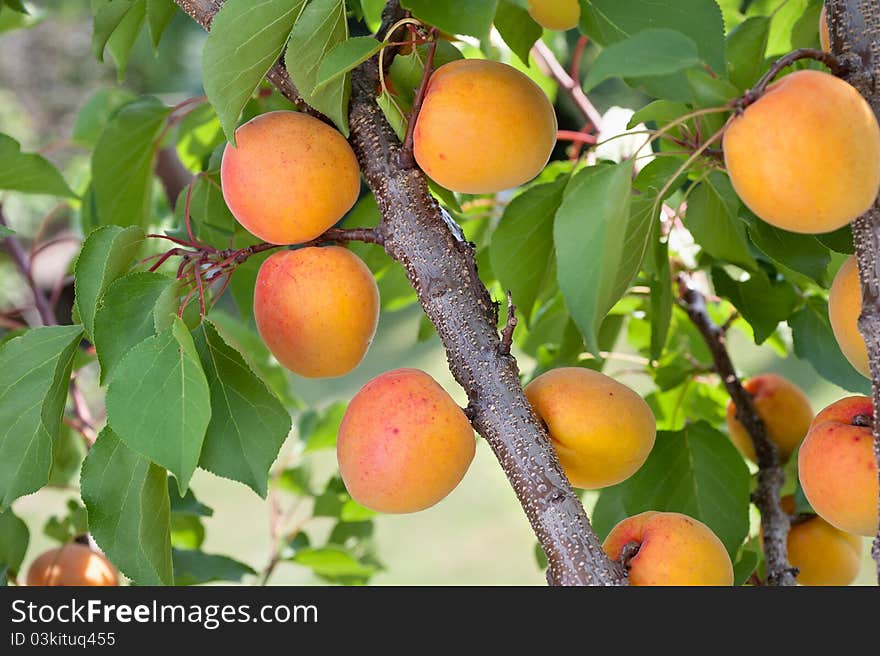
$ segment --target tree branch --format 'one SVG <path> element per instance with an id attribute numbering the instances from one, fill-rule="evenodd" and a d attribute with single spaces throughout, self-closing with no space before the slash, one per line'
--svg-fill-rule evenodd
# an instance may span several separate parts
<path id="1" fill-rule="evenodd" d="M 880 120 L 880 53 L 877 46 L 880 42 L 880 4 L 875 0 L 828 0 L 826 4 L 832 52 L 839 57 L 861 63 L 861 67 L 850 67 L 846 79 L 862 93 Z M 857 324 L 867 347 L 872 381 L 872 397 L 875 417 L 880 417 L 880 202 L 875 200 L 873 207 L 864 215 L 853 222 L 852 227 L 862 293 L 862 311 Z M 874 421 L 874 451 L 880 476 L 880 421 Z M 880 584 L 880 527 L 873 542 L 872 555 L 877 565 L 877 579 Z M 880 497 L 878 497 L 878 514 L 880 514 Z"/>
<path id="2" fill-rule="evenodd" d="M 44 325 L 56 325 L 57 321 L 54 311 L 42 289 L 36 283 L 31 272 L 30 262 L 25 250 L 19 241 L 13 234 L 4 239 L 7 251 L 24 277 L 32 294 L 36 308 Z M 8 227 L 7 222 L 0 206 L 0 226 Z"/>
<path id="3" fill-rule="evenodd" d="M 590 121 L 598 133 L 602 130 L 602 116 L 595 107 L 584 92 L 579 80 L 573 79 L 557 59 L 548 46 L 539 39 L 533 47 L 532 52 L 537 64 L 559 84 L 571 97 L 576 106 L 586 120 Z"/>
<path id="4" fill-rule="evenodd" d="M 497 331 L 497 307 L 477 275 L 474 248 L 430 194 L 425 176 L 417 169 L 404 170 L 399 165 L 401 145 L 375 101 L 378 78 L 378 61 L 375 57 L 353 72 L 350 118 L 352 145 L 382 214 L 381 230 L 386 251 L 403 265 L 422 306 L 444 344 L 451 372 L 467 393 L 473 412 L 473 426 L 489 443 L 509 479 L 548 559 L 547 581 L 555 585 L 626 585 L 624 568 L 608 559 L 561 467 L 545 431 L 524 395 L 515 359 L 501 354 L 501 341 Z M 207 28 L 211 21 L 198 11 L 216 11 L 220 0 L 176 0 L 198 22 Z M 383 23 L 386 27 L 405 15 L 397 0 L 387 3 Z M 287 87 L 281 90 L 288 98 L 296 91 Z"/>
<path id="5" fill-rule="evenodd" d="M 721 378 L 736 408 L 736 419 L 743 425 L 750 436 L 755 450 L 759 469 L 757 488 L 752 498 L 760 513 L 768 585 L 791 586 L 796 584 L 795 576 L 796 572 L 789 564 L 787 556 L 787 537 L 790 525 L 788 517 L 780 505 L 781 491 L 785 478 L 775 446 L 768 437 L 765 424 L 757 413 L 751 396 L 741 384 L 727 350 L 725 330 L 712 320 L 708 313 L 704 295 L 692 285 L 688 276 L 682 272 L 678 278 L 679 292 L 682 305 L 691 320 L 700 332 L 712 355 L 716 371 Z"/>

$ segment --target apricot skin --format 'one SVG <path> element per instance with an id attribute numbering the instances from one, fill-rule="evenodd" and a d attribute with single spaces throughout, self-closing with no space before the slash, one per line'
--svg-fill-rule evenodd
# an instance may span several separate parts
<path id="1" fill-rule="evenodd" d="M 589 369 L 571 367 L 551 370 L 537 377 L 525 387 L 525 393 L 536 414 L 547 426 L 553 447 L 568 478 L 573 486 L 586 489 L 598 489 L 619 483 L 628 478 L 643 465 L 654 444 L 656 432 L 655 418 L 646 402 L 632 390 L 603 374 Z"/>
<path id="2" fill-rule="evenodd" d="M 507 64 L 483 60 L 468 59 L 450 62 L 438 68 L 432 76 L 414 130 L 414 155 L 419 165 L 430 178 L 450 190 L 463 193 L 493 193 L 518 186 L 534 178 L 547 162 L 556 142 L 557 124 L 554 108 L 543 91 L 525 75 Z"/>
<path id="3" fill-rule="evenodd" d="M 72 543 L 45 552 L 33 561 L 28 571 L 26 580 L 27 586 L 118 586 L 119 582 L 116 570 L 102 555 L 82 544 Z"/>
<path id="4" fill-rule="evenodd" d="M 289 111 L 275 111 L 258 116 L 236 129 L 236 147 L 229 143 L 224 152 L 221 168 L 221 181 L 224 198 L 231 212 L 243 227 L 259 238 L 274 244 L 298 244 L 314 239 L 338 222 L 357 200 L 360 189 L 360 171 L 355 155 L 342 134 L 319 120 L 305 114 Z"/>
<path id="5" fill-rule="evenodd" d="M 772 374 L 763 374 L 751 378 L 743 383 L 743 387 L 752 395 L 756 411 L 764 422 L 769 437 L 776 447 L 781 462 L 787 461 L 806 435 L 813 418 L 813 412 L 808 398 L 799 388 L 785 378 Z M 736 408 L 732 401 L 728 403 L 726 418 L 728 430 L 732 441 L 742 455 L 755 463 L 756 457 L 751 438 L 745 428 L 735 417 Z"/>
<path id="6" fill-rule="evenodd" d="M 438 383 L 425 372 L 414 369 L 398 369 L 383 374 L 369 381 L 351 401 L 339 429 L 337 447 L 339 470 L 348 491 L 354 500 L 366 507 L 384 513 L 413 513 L 433 506 L 449 494 L 463 478 L 474 456 L 475 440 L 471 426 L 461 409 Z"/>
<path id="7" fill-rule="evenodd" d="M 798 462 L 799 480 L 809 503 L 819 516 L 840 530 L 858 535 L 871 536 L 878 530 L 878 481 L 877 466 L 873 451 L 873 440 L 871 427 L 853 425 L 853 418 L 860 415 L 870 418 L 874 416 L 871 398 L 853 395 L 830 405 L 817 415 L 799 451 Z"/>
<path id="8" fill-rule="evenodd" d="M 858 327 L 858 321 L 862 308 L 861 288 L 856 259 L 850 256 L 842 265 L 835 276 L 829 295 L 828 306 L 829 318 L 834 335 L 842 352 L 857 371 L 870 378 L 870 372 L 867 349 Z"/>
<path id="9" fill-rule="evenodd" d="M 734 581 L 733 567 L 729 556 L 722 542 L 705 524 L 681 513 L 648 511 L 628 518 L 618 523 L 604 541 L 603 548 L 608 556 L 615 561 L 620 559 L 622 549 L 627 543 L 634 542 L 639 544 L 638 553 L 630 560 L 629 581 L 632 586 L 731 586 Z"/>
<path id="10" fill-rule="evenodd" d="M 814 70 L 802 70 L 785 76 L 768 88 L 766 93 L 730 123 L 724 138 L 725 163 L 733 186 L 744 203 L 761 219 L 779 228 L 795 232 L 812 234 L 828 232 L 848 224 L 871 207 L 880 188 L 880 128 L 870 106 L 851 85 L 827 73 Z"/>
<path id="11" fill-rule="evenodd" d="M 528 11 L 532 18 L 543 27 L 550 30 L 568 30 L 577 26 L 580 18 L 580 6 L 578 0 L 528 0 Z"/>
<path id="12" fill-rule="evenodd" d="M 333 247 L 312 247 L 276 252 L 263 263 L 258 274 L 254 294 L 254 315 L 258 330 L 265 344 L 282 365 L 299 375 L 311 378 L 341 376 L 353 370 L 364 357 L 376 330 L 379 313 L 379 293 L 372 273 L 359 258 L 345 248 Z"/>
<path id="13" fill-rule="evenodd" d="M 798 583 L 808 586 L 847 586 L 856 578 L 861 567 L 861 557 L 862 541 L 859 537 L 839 530 L 820 517 L 816 516 L 794 525 L 789 532 L 787 544 L 789 563 L 800 570 L 797 576 Z"/>

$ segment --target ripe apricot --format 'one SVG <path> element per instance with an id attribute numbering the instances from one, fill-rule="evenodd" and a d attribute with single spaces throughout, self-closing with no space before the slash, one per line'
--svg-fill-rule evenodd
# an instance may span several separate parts
<path id="1" fill-rule="evenodd" d="M 819 35 L 821 47 L 825 52 L 830 52 L 830 35 L 827 20 L 827 8 L 823 5 L 820 15 L 819 22 Z"/>
<path id="2" fill-rule="evenodd" d="M 523 184 L 537 175 L 548 161 L 556 140 L 557 122 L 552 105 L 542 90 L 525 75 L 509 65 L 485 60 L 465 59 L 444 64 L 432 74 L 414 130 L 414 155 L 419 165 L 431 179 L 451 190 L 464 193 L 494 193 Z"/>
<path id="3" fill-rule="evenodd" d="M 337 447 L 339 470 L 348 491 L 357 502 L 376 511 L 387 513 L 411 513 L 430 507 L 446 497 L 460 482 L 474 457 L 475 441 L 471 425 L 461 409 L 438 383 L 425 372 L 415 369 L 399 369 L 384 373 L 368 382 L 354 397 L 348 407 L 339 429 Z"/>
<path id="4" fill-rule="evenodd" d="M 702 522 L 680 513 L 648 511 L 623 520 L 614 527 L 603 543 L 603 548 L 611 560 L 619 561 L 624 546 L 633 542 L 639 547 L 636 555 L 629 560 L 629 582 L 635 586 L 728 586 L 734 583 L 733 567 L 729 556 L 721 540 Z"/>
<path id="5" fill-rule="evenodd" d="M 871 425 L 873 421 L 873 406 L 870 397 L 852 396 L 837 401 L 820 412 L 813 421 L 811 428 L 800 449 L 798 459 L 799 480 L 806 497 L 814 510 L 825 520 L 842 531 L 865 536 L 875 535 L 878 528 L 878 482 L 877 465 L 873 451 L 873 439 Z"/>
<path id="6" fill-rule="evenodd" d="M 282 365 L 300 375 L 311 378 L 341 376 L 353 370 L 364 357 L 376 330 L 379 312 L 379 292 L 373 275 L 361 260 L 345 248 L 333 247 L 310 247 L 275 253 L 262 264 L 258 274 L 254 294 L 254 316 L 258 330 L 265 344 Z"/>
<path id="7" fill-rule="evenodd" d="M 579 488 L 596 489 L 622 482 L 638 470 L 646 460 L 654 444 L 656 432 L 655 418 L 647 403 L 635 392 L 604 374 L 584 368 L 569 367 L 553 369 L 537 377 L 526 386 L 525 393 L 537 416 L 546 424 L 552 444 L 563 468 L 572 485 Z"/>
<path id="8" fill-rule="evenodd" d="M 357 200 L 360 189 L 359 167 L 353 151 L 341 133 L 319 120 L 308 115 L 291 111 L 275 111 L 258 116 L 236 129 L 236 146 L 228 144 L 223 154 L 221 173 L 223 196 L 231 212 L 243 227 L 259 238 L 274 244 L 298 244 L 316 238 L 341 219 Z"/>
<path id="9" fill-rule="evenodd" d="M 115 586 L 119 585 L 117 572 L 107 559 L 84 544 L 72 543 L 45 552 L 35 559 L 28 570 L 26 580 L 27 586 Z"/>
<path id="10" fill-rule="evenodd" d="M 870 378 L 867 348 L 858 327 L 858 321 L 862 308 L 861 286 L 855 257 L 849 257 L 836 273 L 829 295 L 828 304 L 829 318 L 834 335 L 842 352 L 857 371 Z"/>
<path id="11" fill-rule="evenodd" d="M 533 19 L 542 26 L 551 30 L 568 30 L 577 26 L 580 18 L 580 5 L 578 0 L 528 0 L 528 10 Z"/>
<path id="12" fill-rule="evenodd" d="M 808 398 L 797 386 L 784 378 L 774 374 L 762 374 L 751 378 L 743 383 L 743 387 L 752 397 L 757 414 L 764 422 L 769 438 L 776 447 L 781 462 L 787 461 L 806 435 L 813 418 L 813 412 Z M 756 457 L 752 440 L 745 428 L 736 418 L 736 408 L 732 401 L 727 406 L 726 421 L 731 440 L 742 455 L 755 463 Z"/>
<path id="13" fill-rule="evenodd" d="M 724 136 L 724 158 L 731 182 L 741 199 L 758 217 L 777 227 L 794 232 L 815 234 L 832 231 L 849 223 L 871 207 L 880 189 L 880 128 L 872 110 L 855 88 L 830 74 L 814 70 L 801 70 L 785 76 L 767 88 L 766 93 L 731 121 Z"/>

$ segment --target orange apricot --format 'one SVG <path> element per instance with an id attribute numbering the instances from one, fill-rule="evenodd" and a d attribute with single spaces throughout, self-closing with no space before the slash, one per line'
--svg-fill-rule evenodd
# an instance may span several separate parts
<path id="1" fill-rule="evenodd" d="M 828 306 L 829 318 L 833 333 L 843 354 L 855 369 L 867 377 L 871 377 L 866 345 L 858 327 L 858 321 L 862 308 L 861 288 L 857 264 L 855 257 L 850 257 L 845 261 L 836 274 L 829 293 Z"/>
<path id="2" fill-rule="evenodd" d="M 119 582 L 116 570 L 105 557 L 82 544 L 72 543 L 45 552 L 36 558 L 29 567 L 26 579 L 27 586 L 118 586 Z"/>
<path id="3" fill-rule="evenodd" d="M 530 15 L 539 24 L 549 30 L 568 30 L 577 26 L 580 18 L 580 5 L 578 0 L 528 0 L 528 10 Z"/>

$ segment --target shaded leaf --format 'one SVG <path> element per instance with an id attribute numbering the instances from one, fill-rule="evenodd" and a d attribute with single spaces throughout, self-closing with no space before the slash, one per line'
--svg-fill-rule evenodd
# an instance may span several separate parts
<path id="1" fill-rule="evenodd" d="M 63 197 L 76 197 L 58 170 L 47 160 L 39 154 L 25 153 L 21 152 L 19 142 L 4 134 L 0 133 L 0 190 L 8 190 L 34 194 L 45 194 Z"/>

